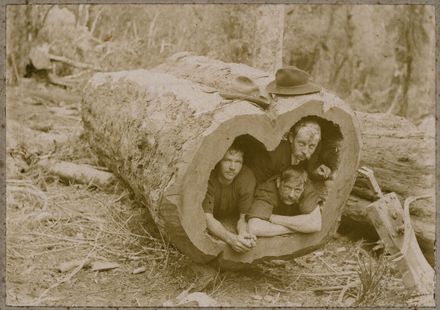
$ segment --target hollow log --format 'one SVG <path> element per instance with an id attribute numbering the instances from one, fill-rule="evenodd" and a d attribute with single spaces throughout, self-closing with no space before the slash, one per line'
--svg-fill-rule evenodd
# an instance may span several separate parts
<path id="1" fill-rule="evenodd" d="M 356 150 L 359 135 L 351 112 L 339 99 L 324 91 L 319 94 L 278 99 L 276 105 L 265 112 L 244 101 L 224 101 L 216 94 L 220 90 L 228 90 L 234 77 L 243 75 L 253 79 L 264 93 L 264 86 L 273 79 L 272 75 L 245 65 L 227 63 L 185 53 L 178 53 L 170 58 L 163 64 L 147 72 L 137 71 L 95 75 L 86 89 L 83 102 L 83 120 L 92 146 L 106 164 L 129 184 L 141 199 L 145 201 L 159 226 L 182 251 L 197 261 L 205 262 L 215 258 L 223 263 L 250 262 L 269 256 L 300 255 L 316 248 L 327 240 L 337 226 L 332 223 L 339 221 L 340 211 L 338 206 L 330 210 L 330 202 L 324 209 L 332 215 L 321 233 L 308 236 L 265 238 L 260 239 L 257 248 L 244 255 L 238 256 L 222 243 L 212 239 L 206 232 L 206 224 L 201 213 L 200 201 L 206 190 L 207 175 L 236 136 L 248 133 L 261 142 L 271 151 L 278 143 L 282 131 L 304 116 L 317 115 L 340 125 L 348 120 L 355 130 L 349 134 L 341 129 L 346 147 L 347 137 L 354 137 L 355 143 L 352 147 Z M 362 165 L 366 165 L 373 169 L 379 184 L 385 192 L 395 192 L 401 197 L 424 194 L 431 191 L 434 183 L 432 155 L 434 151 L 433 139 L 427 138 L 405 119 L 389 115 L 355 112 L 356 117 L 360 120 L 362 140 Z M 363 188 L 355 188 L 355 194 L 361 195 L 366 204 L 356 203 L 344 209 L 343 224 L 345 219 L 353 220 L 352 216 L 358 211 L 365 215 L 363 208 L 373 199 Z M 348 182 L 338 197 L 329 196 L 334 201 L 344 201 L 345 190 L 353 185 L 347 175 Z M 416 223 L 415 230 L 420 243 L 421 236 L 430 236 L 422 224 L 419 230 Z M 339 159 L 345 164 L 354 162 L 357 150 L 349 156 L 345 155 Z M 353 217 L 366 225 L 366 216 Z M 433 204 L 426 207 L 428 211 L 434 209 Z M 182 141 L 175 141 L 177 133 Z M 208 145 L 213 151 L 204 150 Z"/>
<path id="2" fill-rule="evenodd" d="M 359 121 L 362 140 L 360 165 L 372 168 L 376 178 L 383 192 L 395 192 L 402 201 L 406 198 L 412 196 L 430 195 L 434 196 L 435 177 L 434 172 L 435 141 L 433 136 L 426 135 L 407 119 L 389 114 L 354 112 Z M 266 83 L 271 79 L 270 75 L 244 65 L 230 64 L 200 56 L 193 56 L 188 53 L 184 52 L 176 54 L 152 71 L 166 72 L 215 89 L 229 89 L 232 79 L 240 75 L 245 75 L 253 79 L 260 87 L 263 92 Z M 434 262 L 435 214 L 435 203 L 417 202 L 410 209 L 419 211 L 411 213 L 411 220 L 421 247 L 430 263 Z M 365 229 L 365 233 L 371 235 L 375 234 L 374 228 L 366 217 L 366 206 L 378 198 L 361 184 L 356 183 L 352 192 L 352 197 L 358 203 L 351 203 L 344 208 L 341 225 L 350 226 L 351 229 Z"/>
<path id="3" fill-rule="evenodd" d="M 141 70 L 112 73 L 98 73 L 93 76 L 84 91 L 82 110 L 85 134 L 92 148 L 109 168 L 129 185 L 140 200 L 145 202 L 160 230 L 185 254 L 197 262 L 216 261 L 229 267 L 239 264 L 256 262 L 268 257 L 297 256 L 312 251 L 328 241 L 336 232 L 344 205 L 354 183 L 359 162 L 360 136 L 357 121 L 349 107 L 340 99 L 325 91 L 309 95 L 280 98 L 269 110 L 265 111 L 246 101 L 226 101 L 211 88 L 221 89 L 215 85 L 215 77 L 226 83 L 237 74 L 254 78 L 260 86 L 266 84 L 273 78 L 264 72 L 239 64 L 225 64 L 230 76 L 222 76 L 215 66 L 224 64 L 206 58 L 207 65 L 202 69 L 209 78 L 207 84 L 203 85 L 177 75 L 163 72 L 163 68 L 151 71 Z M 302 118 L 312 115 L 337 126 L 343 138 L 339 148 L 339 161 L 345 164 L 339 166 L 328 192 L 327 200 L 322 209 L 323 223 L 321 232 L 309 234 L 296 234 L 259 239 L 256 247 L 244 254 L 237 254 L 223 242 L 216 240 L 207 233 L 205 220 L 201 205 L 205 195 L 210 173 L 237 136 L 247 135 L 260 142 L 268 150 L 275 149 L 289 129 Z"/>

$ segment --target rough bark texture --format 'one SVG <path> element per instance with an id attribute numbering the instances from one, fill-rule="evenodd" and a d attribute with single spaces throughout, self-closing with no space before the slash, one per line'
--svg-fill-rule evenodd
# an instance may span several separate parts
<path id="1" fill-rule="evenodd" d="M 404 198 L 411 196 L 416 196 L 429 194 L 433 194 L 434 186 L 435 182 L 434 175 L 435 168 L 434 164 L 435 148 L 435 142 L 433 137 L 428 137 L 422 132 L 417 129 L 412 123 L 405 119 L 397 116 L 384 114 L 376 114 L 356 112 L 356 115 L 360 122 L 362 139 L 361 162 L 361 166 L 366 166 L 372 168 L 381 188 L 385 192 L 394 192 Z"/>
<path id="2" fill-rule="evenodd" d="M 282 60 L 284 32 L 284 25 L 285 5 L 261 5 L 257 11 L 255 35 L 254 47 L 255 47 L 254 53 L 253 66 L 268 72 L 275 73 L 276 70 L 282 66 Z"/>
<path id="3" fill-rule="evenodd" d="M 324 91 L 311 95 L 281 98 L 266 112 L 245 101 L 224 101 L 215 90 L 228 88 L 229 83 L 236 75 L 244 75 L 252 78 L 261 86 L 266 85 L 273 77 L 264 72 L 244 65 L 223 63 L 206 58 L 180 54 L 174 56 L 164 65 L 150 71 L 142 70 L 94 75 L 85 90 L 82 109 L 85 130 L 91 146 L 107 166 L 129 184 L 141 201 L 145 202 L 159 227 L 181 251 L 196 261 L 205 262 L 215 259 L 225 265 L 231 266 L 240 263 L 250 263 L 271 256 L 298 256 L 315 249 L 329 240 L 337 229 L 343 207 L 353 186 L 359 161 L 360 137 L 356 119 L 350 109 L 338 98 Z M 245 254 L 238 255 L 222 242 L 214 240 L 206 231 L 206 224 L 201 206 L 207 187 L 207 183 L 210 172 L 236 137 L 247 134 L 259 141 L 269 150 L 273 150 L 279 143 L 285 133 L 300 119 L 310 114 L 338 125 L 343 138 L 341 143 L 339 159 L 341 163 L 329 192 L 326 204 L 323 208 L 323 226 L 321 232 L 310 234 L 298 234 L 259 239 L 257 247 Z"/>

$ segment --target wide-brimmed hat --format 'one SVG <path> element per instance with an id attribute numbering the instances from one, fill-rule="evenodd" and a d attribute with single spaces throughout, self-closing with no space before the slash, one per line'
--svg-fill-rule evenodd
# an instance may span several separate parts
<path id="1" fill-rule="evenodd" d="M 280 69 L 276 72 L 275 76 L 275 80 L 269 83 L 266 88 L 267 92 L 270 93 L 282 95 L 300 95 L 313 93 L 318 92 L 322 89 L 320 86 L 309 81 L 309 74 L 306 72 L 296 67 L 292 66 L 288 66 Z"/>
<path id="2" fill-rule="evenodd" d="M 267 97 L 262 94 L 259 87 L 253 80 L 248 77 L 244 76 L 238 76 L 231 81 L 230 85 L 227 90 L 221 90 L 220 95 L 226 99 L 240 99 L 249 101 L 256 104 L 265 110 L 270 104 L 271 100 Z"/>

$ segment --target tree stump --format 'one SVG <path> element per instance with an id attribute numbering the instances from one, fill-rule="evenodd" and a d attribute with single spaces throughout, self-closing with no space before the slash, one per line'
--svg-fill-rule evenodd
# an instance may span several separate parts
<path id="1" fill-rule="evenodd" d="M 159 228 L 174 244 L 179 250 L 197 262 L 207 262 L 215 260 L 228 267 L 252 263 L 268 257 L 293 256 L 303 255 L 327 242 L 337 229 L 344 204 L 349 195 L 355 180 L 360 156 L 360 136 L 357 121 L 352 111 L 342 100 L 325 91 L 309 95 L 280 98 L 269 110 L 265 111 L 246 101 L 237 100 L 231 101 L 224 100 L 216 91 L 220 89 L 227 89 L 227 83 L 237 75 L 244 75 L 254 79 L 258 85 L 265 85 L 273 78 L 266 73 L 244 65 L 224 63 L 202 58 L 205 64 L 198 70 L 204 72 L 203 84 L 194 82 L 189 70 L 186 80 L 185 65 L 171 74 L 166 72 L 163 66 L 150 71 L 142 70 L 95 74 L 84 90 L 82 111 L 85 133 L 92 148 L 106 165 L 132 188 L 138 199 L 146 204 Z M 342 137 L 339 149 L 339 166 L 328 192 L 327 200 L 322 209 L 323 223 L 321 232 L 309 234 L 295 234 L 259 239 L 255 248 L 244 254 L 235 253 L 223 242 L 216 240 L 207 233 L 205 218 L 201 205 L 206 192 L 210 172 L 236 138 L 240 137 L 264 146 L 268 150 L 274 150 L 292 126 L 301 119 L 312 115 L 326 123 L 334 125 Z M 218 68 L 226 68 L 219 74 Z"/>

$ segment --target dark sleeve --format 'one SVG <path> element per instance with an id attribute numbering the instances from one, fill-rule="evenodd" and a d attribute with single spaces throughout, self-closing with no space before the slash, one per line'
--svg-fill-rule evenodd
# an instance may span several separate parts
<path id="1" fill-rule="evenodd" d="M 291 149 L 290 142 L 283 140 L 275 150 L 269 153 L 270 162 L 268 168 L 268 172 L 266 176 L 267 178 L 266 180 L 280 174 L 291 165 Z"/>
<path id="2" fill-rule="evenodd" d="M 318 168 L 322 164 L 326 166 L 331 169 L 332 173 L 336 170 L 339 164 L 339 154 L 340 142 L 331 140 L 326 140 L 319 143 L 317 148 L 308 163 L 307 168 L 309 175 L 312 179 L 319 179 L 313 174 L 314 170 Z"/>
<path id="3" fill-rule="evenodd" d="M 214 210 L 215 196 L 215 192 L 214 183 L 212 177 L 213 176 L 211 176 L 208 182 L 208 187 L 207 192 L 203 201 L 202 204 L 203 211 L 206 213 L 210 213 L 212 214 Z"/>
<path id="4" fill-rule="evenodd" d="M 317 206 L 322 207 L 326 200 L 328 192 L 328 185 L 323 181 L 313 181 L 308 179 L 306 183 L 302 197 L 300 202 L 299 207 L 301 214 L 308 214 L 312 212 Z"/>
<path id="5" fill-rule="evenodd" d="M 254 218 L 258 218 L 266 220 L 269 220 L 274 208 L 277 201 L 277 197 L 276 188 L 274 180 L 271 179 L 261 184 L 256 187 L 255 192 L 254 200 L 249 211 L 247 213 L 247 219 Z"/>
<path id="6" fill-rule="evenodd" d="M 290 145 L 288 141 L 281 141 L 281 142 L 274 151 L 268 152 L 267 150 L 261 151 L 256 152 L 252 157 L 248 164 L 254 173 L 257 183 L 262 183 L 266 181 L 270 178 L 282 172 L 286 168 L 290 165 Z"/>
<path id="7" fill-rule="evenodd" d="M 328 141 L 323 143 L 321 152 L 320 161 L 327 166 L 333 171 L 336 170 L 339 164 L 339 155 L 340 143 L 337 141 Z"/>
<path id="8" fill-rule="evenodd" d="M 253 173 L 250 169 L 245 166 L 243 166 L 241 173 L 237 177 L 238 199 L 238 207 L 241 214 L 245 214 L 250 208 L 253 200 L 256 183 L 255 177 Z"/>

